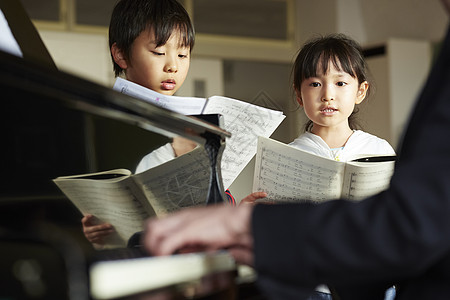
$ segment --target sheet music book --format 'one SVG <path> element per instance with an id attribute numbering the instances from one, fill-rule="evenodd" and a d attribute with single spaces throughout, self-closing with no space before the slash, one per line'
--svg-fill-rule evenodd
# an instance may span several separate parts
<path id="1" fill-rule="evenodd" d="M 208 253 L 205 252 L 154 257 L 148 257 L 95 262 L 90 268 L 90 282 L 91 294 L 94 299 L 113 299 L 121 297 L 130 296 L 164 287 L 200 280 L 204 276 L 209 275 L 214 273 L 232 271 L 236 270 L 236 265 L 234 260 L 230 254 L 224 251 Z"/>
<path id="2" fill-rule="evenodd" d="M 390 161 L 372 162 L 351 161 L 347 162 L 341 162 L 315 155 L 272 139 L 260 137 L 258 141 L 258 148 L 256 158 L 253 191 L 262 191 L 267 192 L 268 196 L 265 201 L 295 202 L 308 200 L 313 201 L 323 201 L 342 198 L 353 200 L 360 200 L 380 192 L 388 188 L 394 169 L 394 155 Z M 362 160 L 360 156 L 354 158 Z"/>
<path id="3" fill-rule="evenodd" d="M 269 137 L 281 123 L 285 117 L 282 112 L 269 109 L 235 99 L 219 96 L 213 96 L 208 98 L 167 96 L 121 78 L 117 78 L 114 89 L 130 96 L 144 100 L 165 108 L 185 115 L 204 114 L 220 114 L 224 116 L 224 129 L 231 132 L 232 136 L 226 140 L 226 146 L 222 158 L 221 171 L 225 190 L 229 187 L 239 174 L 255 155 L 257 147 L 257 140 L 258 136 Z"/>
<path id="4" fill-rule="evenodd" d="M 80 211 L 83 215 L 91 214 L 97 217 L 101 223 L 107 222 L 115 227 L 115 233 L 110 235 L 105 243 L 107 248 L 124 247 L 131 235 L 142 230 L 144 220 L 151 216 L 160 216 L 190 206 L 205 205 L 205 200 L 209 189 L 210 173 L 210 162 L 203 147 L 198 147 L 192 151 L 160 165 L 141 173 L 135 174 L 125 169 L 110 170 L 102 172 L 59 177 L 53 180 L 60 189 Z"/>

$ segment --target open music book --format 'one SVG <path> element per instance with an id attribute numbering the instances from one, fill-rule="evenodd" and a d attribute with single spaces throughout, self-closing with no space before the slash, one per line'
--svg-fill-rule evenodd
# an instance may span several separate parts
<path id="1" fill-rule="evenodd" d="M 152 257 L 147 257 L 96 262 L 90 268 L 90 284 L 91 294 L 94 299 L 113 299 L 121 297 L 130 296 L 164 287 L 187 283 L 200 280 L 205 276 L 217 273 L 236 270 L 236 265 L 234 260 L 230 254 L 221 251 L 210 253 L 201 253 L 181 254 L 168 256 Z"/>
<path id="2" fill-rule="evenodd" d="M 268 193 L 268 197 L 264 201 L 296 202 L 308 200 L 313 201 L 321 201 L 344 198 L 351 200 L 360 200 L 387 189 L 394 170 L 395 156 L 381 157 L 374 156 L 363 159 L 362 156 L 355 157 L 355 161 L 342 162 L 318 156 L 280 142 L 267 138 L 260 137 L 258 141 L 258 149 L 256 157 L 253 191 L 264 191 Z"/>
<path id="3" fill-rule="evenodd" d="M 198 147 L 192 151 L 165 163 L 138 174 L 134 174 L 130 171 L 125 169 L 118 169 L 95 173 L 59 177 L 53 180 L 55 183 L 80 211 L 83 215 L 91 214 L 97 217 L 101 223 L 106 222 L 112 224 L 115 228 L 116 233 L 109 236 L 106 247 L 118 247 L 125 246 L 131 235 L 143 229 L 143 223 L 146 218 L 156 215 L 160 216 L 188 206 L 204 205 L 206 200 L 209 187 L 210 173 L 210 163 L 203 148 Z"/>
<path id="4" fill-rule="evenodd" d="M 226 140 L 226 146 L 222 156 L 221 171 L 224 187 L 226 189 L 231 185 L 236 178 L 255 155 L 257 147 L 257 140 L 258 136 L 269 137 L 281 123 L 285 117 L 282 112 L 273 110 L 235 99 L 219 96 L 213 96 L 208 98 L 190 97 L 169 96 L 161 94 L 149 89 L 121 78 L 117 78 L 114 87 L 114 89 L 130 96 L 144 100 L 154 104 L 179 113 L 187 115 L 214 114 L 220 114 L 224 116 L 224 129 L 230 132 L 232 136 Z"/>

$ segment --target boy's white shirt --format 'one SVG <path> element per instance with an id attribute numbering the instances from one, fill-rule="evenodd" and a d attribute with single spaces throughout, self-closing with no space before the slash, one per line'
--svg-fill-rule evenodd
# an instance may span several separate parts
<path id="1" fill-rule="evenodd" d="M 175 153 L 171 143 L 167 143 L 151 152 L 143 157 L 139 163 L 136 169 L 136 173 L 140 173 L 157 166 L 162 164 L 175 158 Z"/>
<path id="2" fill-rule="evenodd" d="M 320 156 L 344 162 L 352 159 L 357 155 L 395 155 L 395 151 L 387 141 L 376 136 L 360 130 L 355 130 L 348 140 L 344 147 L 336 150 L 329 147 L 321 137 L 310 132 L 305 132 L 289 144 L 289 145 Z"/>

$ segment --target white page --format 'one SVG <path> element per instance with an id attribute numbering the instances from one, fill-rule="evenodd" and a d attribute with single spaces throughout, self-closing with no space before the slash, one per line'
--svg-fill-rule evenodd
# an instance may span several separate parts
<path id="1" fill-rule="evenodd" d="M 8 23 L 2 11 L 0 9 L 0 50 L 20 57 L 24 57 L 21 50 L 11 31 Z"/>
<path id="2" fill-rule="evenodd" d="M 111 235 L 106 242 L 109 246 L 115 247 L 118 246 L 124 247 L 131 235 L 138 231 L 142 231 L 143 221 L 151 215 L 148 213 L 149 207 L 143 208 L 142 204 L 136 199 L 136 195 L 142 195 L 130 177 L 124 178 L 120 178 L 104 180 L 86 179 L 72 179 L 69 181 L 55 179 L 55 182 L 80 211 L 84 215 L 89 213 L 97 217 L 102 223 L 106 222 L 114 225 L 116 233 Z M 125 181 L 129 182 L 124 185 Z"/>
<path id="3" fill-rule="evenodd" d="M 221 168 L 222 176 L 225 189 L 229 187 L 244 168 L 250 161 L 256 153 L 258 136 L 269 137 L 281 123 L 285 117 L 282 112 L 268 109 L 245 102 L 226 97 L 216 96 L 211 96 L 208 101 L 204 113 L 209 114 L 217 113 L 224 115 L 224 128 L 232 134 L 231 138 L 227 138 L 226 142 L 226 146 L 223 154 Z"/>
<path id="4" fill-rule="evenodd" d="M 389 161 L 387 162 L 372 163 L 368 162 L 364 163 L 351 162 L 347 163 L 346 170 L 346 176 L 344 180 L 343 191 L 342 197 L 351 200 L 360 200 L 376 194 L 388 188 L 390 184 L 390 179 L 394 173 L 395 161 Z"/>
<path id="5" fill-rule="evenodd" d="M 253 191 L 264 191 L 268 193 L 267 200 L 279 200 L 285 202 L 293 202 L 306 200 L 321 201 L 340 198 L 345 164 L 302 151 L 296 148 L 274 140 L 260 137 L 258 141 L 258 152 L 256 158 Z"/>
<path id="6" fill-rule="evenodd" d="M 112 89 L 136 98 L 144 100 L 156 105 L 181 114 L 188 115 L 201 114 L 207 99 L 204 98 L 192 97 L 187 97 L 167 96 L 156 92 L 152 90 L 119 77 L 118 77 Z"/>

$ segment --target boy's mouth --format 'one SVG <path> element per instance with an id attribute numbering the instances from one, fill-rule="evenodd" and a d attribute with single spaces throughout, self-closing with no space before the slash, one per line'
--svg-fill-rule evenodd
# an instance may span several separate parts
<path id="1" fill-rule="evenodd" d="M 176 85 L 176 81 L 172 79 L 167 79 L 169 80 L 166 80 L 162 82 L 161 81 L 161 85 L 162 89 L 167 90 L 172 90 L 174 89 Z"/>

